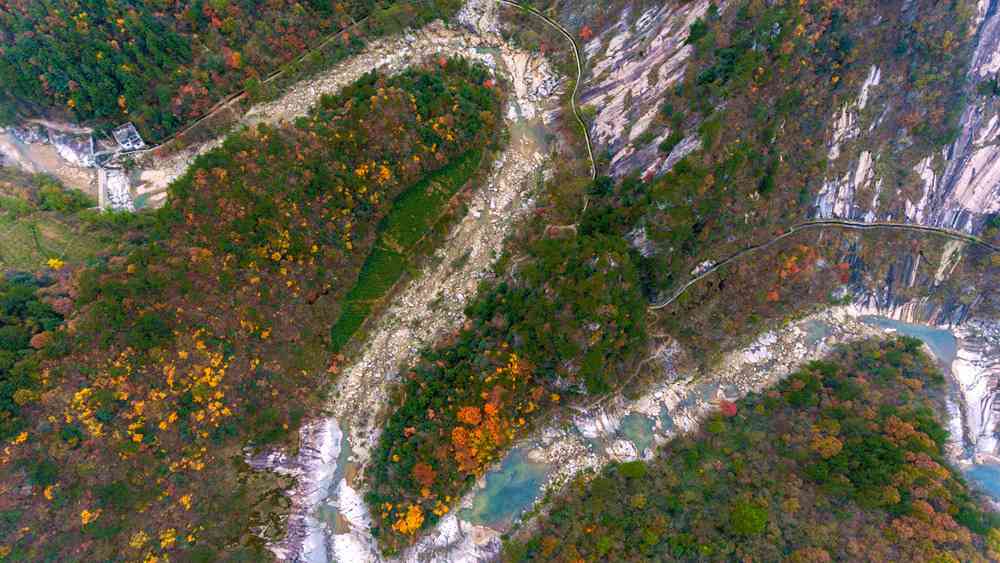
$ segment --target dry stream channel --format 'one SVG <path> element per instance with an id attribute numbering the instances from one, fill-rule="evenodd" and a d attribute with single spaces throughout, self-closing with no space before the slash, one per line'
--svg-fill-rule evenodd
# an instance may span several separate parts
<path id="1" fill-rule="evenodd" d="M 373 69 L 394 74 L 422 59 L 457 55 L 486 64 L 511 88 L 504 117 L 509 139 L 484 184 L 476 187 L 467 215 L 453 230 L 423 272 L 400 288 L 390 306 L 368 325 L 366 339 L 339 378 L 323 416 L 301 430 L 301 447 L 295 457 L 277 451 L 250 459 L 252 466 L 296 475 L 287 535 L 271 548 L 280 559 L 316 562 L 355 562 L 383 560 L 369 530 L 371 521 L 362 498 L 364 473 L 388 410 L 388 389 L 398 378 L 399 368 L 413 361 L 421 348 L 464 322 L 463 308 L 489 273 L 513 227 L 533 208 L 533 192 L 546 175 L 566 80 L 558 77 L 544 57 L 515 48 L 500 37 L 496 0 L 469 0 L 453 25 L 436 23 L 418 31 L 374 41 L 365 51 L 298 85 L 280 99 L 251 109 L 242 122 L 247 125 L 286 121 L 305 114 L 320 95 L 335 93 Z M 405 561 L 473 561 L 494 559 L 500 550 L 500 535 L 511 528 L 548 489 L 555 489 L 583 470 L 615 461 L 653 458 L 656 447 L 682 432 L 689 431 L 723 399 L 734 400 L 773 384 L 803 362 L 823 356 L 841 342 L 893 331 L 922 339 L 949 373 L 961 350 L 954 334 L 945 329 L 906 324 L 849 307 L 826 310 L 756 338 L 751 344 L 728 355 L 708 378 L 680 372 L 674 365 L 675 348 L 653 349 L 649 368 L 660 373 L 659 383 L 634 400 L 617 399 L 542 428 L 515 446 L 440 523 L 399 558 Z M 969 478 L 1000 499 L 1000 471 L 970 454 L 963 401 L 955 396 L 950 403 L 954 453 Z M 158 192 L 187 169 L 195 157 L 217 146 L 222 140 L 201 145 L 167 159 L 151 162 L 141 177 Z"/>

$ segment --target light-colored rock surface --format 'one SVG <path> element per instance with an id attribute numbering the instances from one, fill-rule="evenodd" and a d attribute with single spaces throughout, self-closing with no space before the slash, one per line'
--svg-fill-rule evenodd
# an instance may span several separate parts
<path id="1" fill-rule="evenodd" d="M 826 218 L 834 217 L 871 221 L 889 219 L 976 232 L 981 228 L 986 215 L 1000 211 L 1000 108 L 991 97 L 971 95 L 961 118 L 961 132 L 954 143 L 939 153 L 926 155 L 914 168 L 914 176 L 921 180 L 915 195 L 893 195 L 884 202 L 880 201 L 882 187 L 877 172 L 883 155 L 864 151 L 846 166 L 847 172 L 841 177 L 828 179 L 819 194 L 814 207 L 816 216 Z M 828 137 L 831 163 L 842 157 L 842 144 L 871 132 L 860 130 L 860 116 L 884 80 L 879 67 L 872 67 L 855 101 L 846 105 L 837 116 Z M 972 81 L 985 80 L 1000 70 L 1000 12 L 990 12 L 979 3 L 977 44 L 969 72 Z M 894 217 L 892 209 L 902 207 L 903 212 Z"/>
<path id="2" fill-rule="evenodd" d="M 879 67 L 872 66 L 865 81 L 862 85 L 859 96 L 854 102 L 846 104 L 837 115 L 835 119 L 829 145 L 828 157 L 831 162 L 839 158 L 841 145 L 847 141 L 858 136 L 861 132 L 859 128 L 859 113 L 865 110 L 873 87 L 879 86 L 881 82 L 881 71 Z"/>
<path id="3" fill-rule="evenodd" d="M 663 93 L 682 79 L 692 47 L 684 45 L 691 24 L 708 10 L 709 0 L 697 0 L 689 3 L 667 2 L 651 7 L 636 17 L 631 8 L 627 8 L 621 13 L 617 22 L 585 44 L 584 50 L 592 67 L 580 95 L 580 105 L 599 109 L 591 129 L 593 140 L 599 149 L 607 149 L 611 155 L 610 175 L 621 177 L 639 168 L 646 174 L 660 174 L 681 158 L 659 154 L 657 146 L 670 132 L 663 133 L 649 145 L 638 146 L 633 142 L 646 131 L 659 109 Z M 682 150 L 678 154 L 691 151 L 690 142 Z"/>
<path id="4" fill-rule="evenodd" d="M 16 137 L 13 132 L 0 130 L 0 157 L 9 164 L 29 173 L 48 173 L 62 181 L 68 187 L 76 189 L 93 196 L 97 196 L 97 178 L 96 169 L 78 164 L 86 161 L 86 156 L 76 155 L 67 144 L 50 144 L 46 135 L 45 142 L 26 143 Z M 65 159 L 63 154 L 70 157 L 71 161 Z"/>
<path id="5" fill-rule="evenodd" d="M 103 209 L 111 209 L 130 212 L 135 210 L 134 201 L 131 194 L 131 187 L 128 175 L 123 169 L 107 169 L 101 168 L 97 170 L 99 191 L 99 206 Z"/>
<path id="6" fill-rule="evenodd" d="M 300 430 L 301 447 L 294 459 L 281 452 L 272 452 L 249 458 L 247 463 L 255 469 L 272 471 L 296 477 L 296 484 L 290 495 L 293 504 L 285 536 L 278 544 L 271 547 L 275 555 L 282 560 L 301 558 L 309 561 L 320 562 L 327 561 L 326 533 L 311 509 L 327 497 L 336 471 L 336 463 L 341 450 L 343 435 L 335 419 L 328 418 L 311 421 Z"/>
<path id="7" fill-rule="evenodd" d="M 997 394 L 1000 383 L 1000 324 L 977 320 L 973 320 L 957 328 L 954 332 L 959 341 L 958 355 L 950 368 L 960 388 L 961 398 L 964 404 L 964 418 L 962 422 L 967 443 L 972 447 L 975 457 L 997 460 L 999 455 L 997 433 L 1000 420 L 1000 406 L 997 402 Z"/>

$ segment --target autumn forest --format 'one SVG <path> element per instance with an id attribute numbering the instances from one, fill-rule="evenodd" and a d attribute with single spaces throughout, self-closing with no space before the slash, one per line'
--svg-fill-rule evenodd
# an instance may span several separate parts
<path id="1" fill-rule="evenodd" d="M 925 154 L 945 155 L 958 136 L 963 101 L 1000 93 L 964 81 L 974 44 L 973 2 L 822 0 L 708 2 L 681 27 L 677 48 L 687 59 L 627 144 L 653 146 L 658 164 L 615 176 L 612 149 L 592 140 L 602 107 L 578 107 L 578 89 L 601 60 L 592 47 L 615 22 L 564 0 L 539 0 L 501 7 L 457 0 L 0 0 L 0 127 L 49 121 L 92 127 L 99 135 L 130 121 L 151 144 L 186 135 L 223 102 L 239 110 L 276 99 L 381 37 L 406 37 L 430 23 L 485 38 L 467 59 L 434 52 L 391 71 L 375 69 L 334 93 L 316 94 L 299 118 L 230 128 L 214 142 L 192 147 L 163 204 L 136 212 L 107 211 L 50 175 L 0 166 L 0 228 L 27 251 L 6 257 L 0 283 L 0 561 L 251 561 L 306 558 L 275 548 L 325 515 L 296 488 L 311 478 L 305 469 L 260 470 L 251 459 L 291 460 L 332 454 L 322 467 L 355 491 L 363 528 L 338 513 L 322 533 L 365 535 L 370 557 L 410 557 L 443 522 L 451 522 L 514 448 L 603 404 L 624 405 L 667 377 L 708 382 L 726 357 L 760 335 L 837 306 L 899 274 L 895 254 L 940 256 L 955 245 L 917 233 L 812 232 L 782 239 L 789 228 L 813 217 L 812 203 L 827 177 L 849 174 L 821 140 L 877 64 L 893 80 L 894 101 L 866 126 L 872 146 L 845 143 L 845 154 L 881 150 L 880 183 L 906 187 Z M 953 383 L 918 339 L 870 337 L 835 346 L 737 400 L 712 401 L 705 420 L 648 450 L 550 484 L 513 527 L 490 531 L 490 559 L 506 561 L 984 561 L 1000 559 L 1000 516 L 953 462 L 945 399 Z M 461 280 L 465 287 L 437 287 L 438 301 L 459 294 L 461 301 L 436 333 L 395 343 L 405 361 L 360 363 L 381 326 L 421 333 L 416 322 L 386 314 L 394 303 L 420 309 L 409 290 L 449 268 L 459 272 L 480 241 L 460 238 L 461 227 L 494 228 L 509 220 L 484 266 Z M 956 276 L 929 296 L 908 285 L 906 297 L 1000 311 L 992 283 L 1000 272 L 1000 215 L 992 214 L 956 266 L 923 263 L 922 277 Z M 361 391 L 385 395 L 363 447 L 351 451 L 346 427 L 332 449 L 306 442 L 304 427 L 330 416 L 338 384 L 351 368 L 367 370 Z M 636 30 L 656 8 L 641 0 L 601 1 L 608 14 L 636 9 Z M 692 282 L 697 273 L 749 248 L 761 251 Z M 496 185 L 518 167 L 528 170 L 511 198 Z M 122 173 L 139 179 L 141 163 L 127 159 Z M 468 202 L 483 193 L 484 205 L 472 214 Z M 320 479 L 324 503 L 336 489 Z M 651 361 L 675 350 L 671 366 Z"/>

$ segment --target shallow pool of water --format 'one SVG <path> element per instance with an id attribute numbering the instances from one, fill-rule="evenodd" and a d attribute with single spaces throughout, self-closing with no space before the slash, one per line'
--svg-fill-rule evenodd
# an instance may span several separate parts
<path id="1" fill-rule="evenodd" d="M 1000 466 L 989 464 L 982 464 L 980 465 L 974 465 L 965 470 L 964 473 L 969 480 L 980 487 L 985 493 L 996 501 L 1000 501 Z"/>
<path id="2" fill-rule="evenodd" d="M 721 386 L 717 383 L 710 382 L 706 383 L 701 383 L 694 385 L 689 394 L 676 404 L 675 410 L 684 409 L 694 407 L 700 404 L 714 399 Z"/>
<path id="3" fill-rule="evenodd" d="M 317 507 L 315 515 L 318 520 L 331 527 L 335 533 L 344 533 L 348 531 L 347 524 L 341 516 L 337 506 L 338 498 L 337 491 L 341 481 L 355 465 L 348 461 L 352 454 L 352 450 L 348 438 L 348 433 L 345 427 L 338 425 L 341 429 L 342 433 L 339 452 L 331 483 L 327 490 L 327 499 Z"/>
<path id="4" fill-rule="evenodd" d="M 654 439 L 654 434 L 655 420 L 643 414 L 636 413 L 632 413 L 623 418 L 619 430 L 620 434 L 635 445 L 640 455 L 648 448 L 652 446 Z"/>
<path id="5" fill-rule="evenodd" d="M 472 507 L 461 511 L 458 515 L 463 519 L 475 524 L 503 530 L 510 526 L 518 516 L 533 505 L 539 494 L 551 467 L 547 465 L 532 462 L 527 459 L 528 447 L 519 447 L 510 452 L 497 469 L 486 474 L 486 486 L 474 496 Z"/>
<path id="6" fill-rule="evenodd" d="M 860 319 L 867 324 L 885 329 L 892 329 L 901 334 L 920 339 L 928 345 L 939 361 L 948 366 L 956 359 L 958 345 L 956 337 L 949 331 L 932 327 L 907 323 L 883 317 L 873 316 L 865 316 Z"/>
<path id="7" fill-rule="evenodd" d="M 675 424 L 669 410 L 665 407 L 661 407 L 659 416 L 662 427 L 662 431 L 667 432 L 671 431 L 675 428 Z"/>
<path id="8" fill-rule="evenodd" d="M 803 327 L 806 333 L 806 342 L 808 346 L 812 347 L 829 336 L 832 331 L 830 325 L 821 320 L 815 319 L 807 322 Z"/>

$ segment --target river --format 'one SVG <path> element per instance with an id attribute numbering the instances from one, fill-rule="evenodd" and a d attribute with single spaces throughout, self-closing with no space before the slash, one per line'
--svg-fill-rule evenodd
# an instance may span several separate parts
<path id="1" fill-rule="evenodd" d="M 600 459 L 651 458 L 655 453 L 655 445 L 669 439 L 677 430 L 671 415 L 711 403 L 718 396 L 734 397 L 740 393 L 738 389 L 715 382 L 703 381 L 686 387 L 686 392 L 677 397 L 672 408 L 662 407 L 657 417 L 651 416 L 648 409 L 626 410 L 624 416 L 613 416 L 590 427 L 578 425 L 568 430 L 567 437 L 578 438 Z M 472 523 L 505 531 L 538 501 L 551 476 L 559 470 L 559 464 L 539 460 L 530 452 L 547 447 L 543 438 L 522 443 L 509 454 L 500 465 L 486 475 L 484 486 L 473 494 L 470 508 L 460 511 L 460 516 Z M 958 353 L 960 343 L 953 333 L 945 329 L 907 323 L 884 317 L 864 316 L 857 320 L 879 330 L 918 338 L 926 344 L 947 374 Z M 1000 501 L 1000 466 L 988 463 L 973 463 L 967 447 L 962 446 L 962 417 L 958 407 L 957 390 L 953 388 L 949 400 L 950 430 L 964 459 L 960 465 L 967 479 L 996 501 Z M 798 327 L 807 348 L 818 350 L 829 349 L 835 326 L 826 318 L 804 320 Z M 626 444 L 630 444 L 633 449 L 630 453 Z"/>
<path id="2" fill-rule="evenodd" d="M 958 356 L 959 343 L 954 333 L 944 329 L 908 323 L 884 317 L 872 316 L 865 316 L 860 319 L 867 323 L 885 330 L 920 339 L 929 347 L 948 377 L 952 387 L 948 400 L 949 428 L 959 456 L 959 466 L 969 482 L 974 485 L 996 503 L 1000 503 L 1000 465 L 983 461 L 977 461 L 970 446 L 963 436 L 965 432 L 962 422 L 964 417 L 960 408 L 956 382 L 952 373 L 952 366 Z"/>

